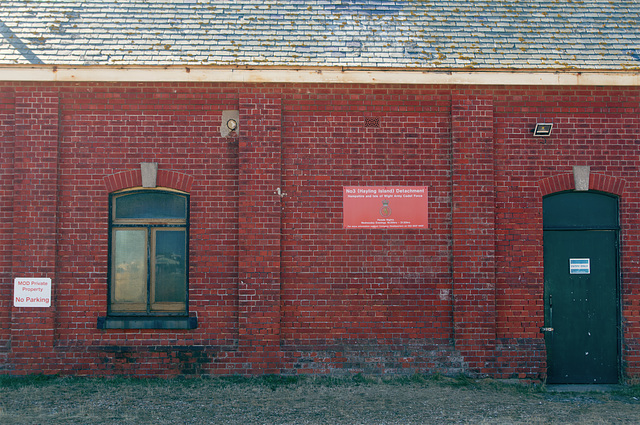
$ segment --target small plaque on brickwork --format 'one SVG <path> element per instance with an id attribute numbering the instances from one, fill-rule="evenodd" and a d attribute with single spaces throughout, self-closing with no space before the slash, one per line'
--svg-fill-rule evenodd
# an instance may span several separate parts
<path id="1" fill-rule="evenodd" d="M 25 278 L 15 278 L 14 283 L 14 307 L 51 307 L 51 278 L 33 278 L 27 277 Z"/>

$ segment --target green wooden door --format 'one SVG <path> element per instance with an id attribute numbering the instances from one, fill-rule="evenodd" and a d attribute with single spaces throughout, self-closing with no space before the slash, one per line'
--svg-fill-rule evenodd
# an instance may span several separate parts
<path id="1" fill-rule="evenodd" d="M 603 211 L 613 212 L 611 208 L 589 208 L 591 202 L 611 202 L 611 198 L 600 194 L 586 198 L 568 196 L 576 193 L 567 193 L 563 202 L 556 199 L 544 207 L 561 206 L 564 212 L 545 211 L 544 252 L 545 285 L 544 290 L 545 314 L 545 339 L 547 351 L 547 383 L 617 383 L 619 378 L 618 298 L 617 199 L 615 205 L 615 219 L 601 215 Z M 578 218 L 581 213 L 588 218 L 586 223 Z"/>

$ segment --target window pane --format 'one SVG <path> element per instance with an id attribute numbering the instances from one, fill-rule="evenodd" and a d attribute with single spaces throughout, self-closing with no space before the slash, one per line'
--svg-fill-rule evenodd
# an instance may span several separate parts
<path id="1" fill-rule="evenodd" d="M 115 219 L 177 219 L 186 220 L 186 197 L 177 194 L 149 191 L 151 192 L 129 194 L 120 196 L 115 199 Z"/>
<path id="2" fill-rule="evenodd" d="M 155 281 L 153 297 L 153 301 L 157 303 L 174 302 L 180 302 L 184 303 L 186 300 L 186 233 L 184 229 L 178 230 L 155 230 Z"/>
<path id="3" fill-rule="evenodd" d="M 116 229 L 114 233 L 115 245 L 113 256 L 113 274 L 112 301 L 116 303 L 146 303 L 147 273 L 147 249 L 146 245 L 147 239 L 147 232 L 143 229 L 128 230 L 120 229 Z"/>

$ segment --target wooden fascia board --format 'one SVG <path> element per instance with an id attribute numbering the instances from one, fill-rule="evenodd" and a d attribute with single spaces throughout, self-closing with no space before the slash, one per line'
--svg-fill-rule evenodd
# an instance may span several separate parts
<path id="1" fill-rule="evenodd" d="M 111 66 L 30 66 L 0 65 L 0 81 L 63 82 L 215 82 L 238 83 L 304 83 L 377 84 L 506 85 L 581 86 L 640 86 L 640 70 L 619 71 L 601 71 L 551 70 L 547 71 L 533 70 L 514 71 L 510 70 L 413 70 L 319 69 L 282 69 L 262 68 L 254 69 L 174 66 L 169 67 Z"/>

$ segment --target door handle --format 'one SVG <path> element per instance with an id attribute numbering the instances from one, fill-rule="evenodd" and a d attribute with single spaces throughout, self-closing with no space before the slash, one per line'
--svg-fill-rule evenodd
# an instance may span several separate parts
<path id="1" fill-rule="evenodd" d="M 555 330 L 552 326 L 553 322 L 553 307 L 552 294 L 549 294 L 549 326 L 541 327 L 540 330 L 541 333 L 552 332 Z"/>

